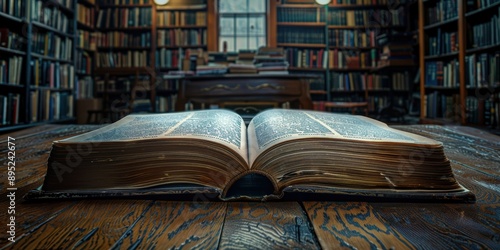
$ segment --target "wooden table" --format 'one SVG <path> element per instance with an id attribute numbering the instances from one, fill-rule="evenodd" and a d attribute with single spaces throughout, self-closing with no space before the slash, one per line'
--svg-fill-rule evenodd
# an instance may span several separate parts
<path id="1" fill-rule="evenodd" d="M 224 105 L 226 103 L 239 103 L 242 105 L 256 103 L 272 103 L 297 102 L 297 105 L 292 104 L 292 108 L 313 109 L 313 105 L 309 93 L 309 83 L 305 79 L 314 77 L 303 75 L 247 75 L 230 74 L 226 75 L 214 75 L 186 77 L 180 85 L 177 100 L 176 111 L 182 111 L 186 110 L 185 105 L 189 102 Z"/>
<path id="2" fill-rule="evenodd" d="M 26 192 L 41 185 L 52 141 L 95 129 L 92 125 L 48 125 L 0 136 L 1 163 L 7 162 L 7 136 L 15 137 L 17 162 L 16 175 L 16 243 L 7 241 L 7 217 L 6 170 L 2 170 L 1 183 L 2 187 L 0 222 L 3 226 L 0 232 L 0 245 L 8 249 L 122 249 L 177 248 L 192 249 L 239 248 L 262 249 L 281 248 L 330 249 L 334 248 L 383 249 L 442 249 L 458 248 L 467 249 L 500 249 L 500 138 L 471 128 L 415 125 L 395 127 L 442 141 L 458 181 L 477 195 L 476 204 L 463 204 L 348 202 L 208 202 L 210 203 L 154 200 L 95 200 L 59 201 L 26 203 L 20 199 Z"/>

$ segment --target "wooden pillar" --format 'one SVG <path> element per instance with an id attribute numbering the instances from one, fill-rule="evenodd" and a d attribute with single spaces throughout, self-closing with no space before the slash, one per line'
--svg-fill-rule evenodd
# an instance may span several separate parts
<path id="1" fill-rule="evenodd" d="M 218 18 L 218 0 L 208 0 L 207 3 L 207 50 L 210 51 L 218 51 L 218 35 L 219 31 Z"/>

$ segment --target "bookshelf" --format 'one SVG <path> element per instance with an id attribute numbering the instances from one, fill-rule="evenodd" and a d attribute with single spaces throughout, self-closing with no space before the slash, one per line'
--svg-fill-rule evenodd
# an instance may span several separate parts
<path id="1" fill-rule="evenodd" d="M 498 129 L 498 112 L 500 76 L 497 70 L 500 64 L 500 34 L 498 26 L 500 11 L 500 1 L 460 1 L 419 1 L 419 26 L 420 60 L 421 77 L 420 81 L 421 95 L 425 97 L 421 101 L 421 114 L 420 118 L 422 123 L 437 123 L 441 124 L 456 123 L 467 125 L 487 126 Z"/>
<path id="2" fill-rule="evenodd" d="M 155 6 L 152 0 L 116 0 L 108 1 L 100 1 L 96 6 L 96 31 L 95 73 L 94 96 L 101 99 L 103 106 L 101 112 L 102 118 L 113 121 L 129 113 L 136 111 L 154 112 L 154 93 L 151 89 L 155 81 L 154 65 L 155 59 L 155 30 L 156 26 L 155 19 Z"/>
<path id="3" fill-rule="evenodd" d="M 77 1 L 77 23 L 76 66 L 76 76 L 77 80 L 76 95 L 76 99 L 89 99 L 94 97 L 94 85 L 93 72 L 95 64 L 96 48 L 95 22 L 96 18 L 96 9 L 95 0 Z M 82 115 L 81 113 L 76 115 Z"/>
<path id="4" fill-rule="evenodd" d="M 0 132 L 50 122 L 67 122 L 74 120 L 75 76 L 76 13 L 76 0 L 60 0 L 47 2 L 38 0 L 28 1 L 22 0 L 18 1 L 9 0 L 0 2 L 0 32 L 2 32 L 2 43 L 0 47 L 1 58 L 0 63 Z"/>
<path id="5" fill-rule="evenodd" d="M 323 81 L 315 81 L 311 85 L 311 94 L 314 102 L 371 102 L 371 113 L 377 113 L 377 108 L 387 102 L 390 92 L 384 90 L 393 89 L 388 87 L 384 89 L 383 84 L 391 84 L 392 80 L 401 78 L 400 76 L 394 77 L 390 76 L 388 80 L 382 80 L 383 76 L 377 70 L 377 61 L 381 47 L 377 43 L 376 39 L 377 35 L 406 28 L 407 22 L 401 13 L 385 0 L 369 1 L 359 1 L 333 0 L 326 6 L 319 5 L 312 1 L 283 0 L 276 5 L 276 46 L 286 48 L 287 59 L 290 64 L 289 72 L 316 75 Z M 378 18 L 385 14 L 390 15 L 389 19 Z M 389 11 L 391 7 L 394 11 Z"/>

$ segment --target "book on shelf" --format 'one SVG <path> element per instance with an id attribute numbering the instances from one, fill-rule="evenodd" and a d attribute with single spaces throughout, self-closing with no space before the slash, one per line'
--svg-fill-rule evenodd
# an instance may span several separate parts
<path id="1" fill-rule="evenodd" d="M 30 3 L 30 20 L 35 21 L 53 28 L 66 34 L 71 35 L 72 30 L 77 27 L 73 27 L 72 22 L 72 18 L 68 17 L 67 14 L 60 9 L 58 5 L 53 2 L 49 2 L 41 0 L 31 0 Z M 70 1 L 63 0 L 65 1 L 59 1 L 59 4 L 63 4 L 63 6 L 67 8 L 72 9 L 72 2 L 74 1 L 68 0 Z"/>
<path id="2" fill-rule="evenodd" d="M 314 7 L 306 8 L 297 8 L 279 7 L 277 13 L 277 19 L 278 23 L 282 22 L 289 23 L 300 23 L 304 22 L 311 23 L 320 23 L 325 21 L 324 11 L 321 10 L 321 8 Z"/>
<path id="3" fill-rule="evenodd" d="M 25 10 L 26 12 L 26 0 L 2 0 L 4 1 L 0 1 L 0 12 L 6 13 L 6 14 L 20 18 L 21 18 L 26 16 Z"/>
<path id="4" fill-rule="evenodd" d="M 20 51 L 25 51 L 25 49 L 26 39 L 20 35 L 16 33 L 10 31 L 9 28 L 0 28 L 0 46 L 6 48 L 15 50 Z"/>
<path id="5" fill-rule="evenodd" d="M 434 24 L 448 20 L 458 17 L 458 0 L 440 0 L 436 1 L 428 1 L 434 5 L 428 8 L 425 13 L 427 22 L 426 21 L 426 25 Z"/>
<path id="6" fill-rule="evenodd" d="M 192 25 L 201 26 L 205 26 L 207 18 L 206 11 L 181 11 L 175 10 L 177 11 L 157 11 L 157 24 L 159 27 L 166 26 L 185 26 Z"/>
<path id="7" fill-rule="evenodd" d="M 32 79 L 30 83 L 32 86 L 39 87 L 61 88 L 64 89 L 73 89 L 75 85 L 75 75 L 74 66 L 70 64 L 63 64 L 56 62 L 39 59 L 40 60 L 32 60 L 30 64 L 32 75 L 31 73 Z"/>
<path id="8" fill-rule="evenodd" d="M 150 65 L 150 55 L 149 51 L 129 51 L 125 52 L 103 52 L 97 53 L 96 66 L 97 68 L 102 67 L 146 67 Z"/>
<path id="9" fill-rule="evenodd" d="M 99 2 L 104 5 L 122 5 L 139 4 L 150 4 L 151 2 L 151 0 L 100 0 Z"/>
<path id="10" fill-rule="evenodd" d="M 9 125 L 15 125 L 19 123 L 19 114 L 20 108 L 21 98 L 20 94 L 9 93 L 7 94 L 0 94 L 0 126 Z"/>
<path id="11" fill-rule="evenodd" d="M 79 3 L 78 3 L 77 7 L 78 5 L 77 11 L 78 9 L 77 17 L 77 21 L 82 24 L 86 25 L 91 28 L 93 28 L 95 24 L 95 17 L 96 17 L 95 13 L 95 9 L 92 7 L 87 7 L 86 5 Z"/>
<path id="12" fill-rule="evenodd" d="M 466 86 L 475 88 L 480 87 L 495 87 L 500 85 L 500 71 L 498 70 L 500 66 L 500 51 L 493 53 L 489 53 L 473 54 L 465 57 L 466 81 Z"/>
<path id="13" fill-rule="evenodd" d="M 151 32 L 130 33 L 115 31 L 113 32 L 100 32 L 96 33 L 97 47 L 103 48 L 118 47 L 124 48 L 127 47 L 141 47 L 145 49 L 151 46 Z"/>
<path id="14" fill-rule="evenodd" d="M 329 29 L 328 34 L 329 44 L 330 46 L 347 47 L 374 47 L 377 45 L 375 39 L 375 31 L 358 30 L 358 29 L 354 30 L 342 29 Z"/>
<path id="15" fill-rule="evenodd" d="M 160 46 L 203 46 L 207 44 L 207 29 L 169 29 L 167 30 L 157 30 L 157 45 Z"/>
<path id="16" fill-rule="evenodd" d="M 36 91 L 30 92 L 31 103 L 32 107 L 31 112 L 31 121 L 34 122 L 48 121 L 64 119 L 71 118 L 73 117 L 73 96 L 71 93 L 67 92 L 52 91 L 49 89 L 45 89 L 43 88 Z"/>
<path id="17" fill-rule="evenodd" d="M 68 37 L 60 36 L 52 32 L 48 32 L 44 33 L 41 32 L 32 34 L 32 51 L 40 55 L 45 56 L 51 57 L 55 59 L 67 60 L 71 60 L 72 56 L 73 43 L 73 39 Z"/>
<path id="18" fill-rule="evenodd" d="M 500 7 L 498 7 L 498 11 L 493 15 L 491 17 L 489 21 L 484 21 L 481 23 L 474 23 L 469 21 L 468 26 L 467 38 L 471 48 L 473 49 L 483 47 L 485 46 L 500 45 Z"/>
<path id="19" fill-rule="evenodd" d="M 299 27 L 277 26 L 277 42 L 280 43 L 305 44 L 319 44 L 323 45 L 325 42 L 325 34 L 324 27 Z"/>
<path id="20" fill-rule="evenodd" d="M 76 92 L 75 94 L 77 99 L 89 99 L 93 97 L 94 93 L 94 81 L 93 77 L 89 76 L 85 76 L 77 79 L 76 88 Z"/>
<path id="21" fill-rule="evenodd" d="M 77 41 L 77 48 L 84 49 L 92 51 L 95 51 L 97 47 L 97 35 L 93 32 L 91 32 L 83 30 L 78 30 Z"/>
<path id="22" fill-rule="evenodd" d="M 45 179 L 42 188 L 31 192 L 26 198 L 60 198 L 150 195 L 182 194 L 211 193 L 223 200 L 240 199 L 252 199 L 267 200 L 291 197 L 295 199 L 319 199 L 323 195 L 384 199 L 394 199 L 460 201 L 475 202 L 474 195 L 458 183 L 455 178 L 449 161 L 446 157 L 442 143 L 417 135 L 390 128 L 385 124 L 366 117 L 311 111 L 274 109 L 258 113 L 247 126 L 238 113 L 226 110 L 210 110 L 148 115 L 130 115 L 115 123 L 85 134 L 54 142 L 49 157 Z M 426 155 L 418 163 L 409 161 L 415 153 Z M 69 155 L 77 154 L 79 161 L 67 161 Z"/>
<path id="23" fill-rule="evenodd" d="M 6 84 L 19 85 L 21 84 L 21 80 L 23 65 L 23 57 L 19 56 L 13 56 L 5 60 L 0 60 L 0 83 Z"/>
<path id="24" fill-rule="evenodd" d="M 100 9 L 98 13 L 96 22 L 97 28 L 107 28 L 109 29 L 118 28 L 151 27 L 152 23 L 152 8 L 129 7 L 129 8 L 118 5 L 114 8 L 110 8 Z"/>

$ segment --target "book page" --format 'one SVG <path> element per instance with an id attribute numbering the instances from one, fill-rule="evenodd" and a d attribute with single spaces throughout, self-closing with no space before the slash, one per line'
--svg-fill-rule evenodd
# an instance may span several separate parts
<path id="1" fill-rule="evenodd" d="M 339 114 L 313 111 L 293 110 L 275 109 L 263 112 L 254 117 L 250 123 L 248 129 L 248 138 L 249 156 L 250 164 L 252 164 L 259 154 L 268 148 L 281 142 L 291 140 L 302 138 L 333 138 L 347 140 L 378 141 L 383 142 L 406 143 L 433 144 L 439 144 L 439 142 L 420 136 L 390 128 L 386 124 L 367 117 L 344 114 Z"/>
<path id="2" fill-rule="evenodd" d="M 129 115 L 114 123 L 104 127 L 85 134 L 58 141 L 62 143 L 101 142 L 112 142 L 142 140 L 153 139 L 186 139 L 191 138 L 202 139 L 224 144 L 242 155 L 245 160 L 247 160 L 247 148 L 246 127 L 242 118 L 237 114 L 233 112 L 225 110 L 203 110 L 199 111 L 159 114 Z"/>

